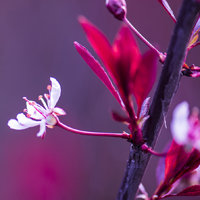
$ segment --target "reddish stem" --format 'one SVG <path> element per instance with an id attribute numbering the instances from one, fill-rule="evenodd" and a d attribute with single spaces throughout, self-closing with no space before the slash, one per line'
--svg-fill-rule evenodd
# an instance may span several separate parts
<path id="1" fill-rule="evenodd" d="M 131 139 L 131 136 L 127 133 L 126 132 L 120 133 L 111 133 L 97 132 L 93 132 L 80 130 L 72 128 L 64 124 L 59 121 L 58 120 L 56 125 L 68 131 L 79 134 L 83 135 L 94 136 L 100 136 L 111 137 L 115 137 L 127 139 Z"/>
<path id="2" fill-rule="evenodd" d="M 126 24 L 139 38 L 151 49 L 156 52 L 162 64 L 163 62 L 164 64 L 164 61 L 166 57 L 166 55 L 159 51 L 158 50 L 158 49 L 151 44 L 145 37 L 144 39 L 144 35 L 143 37 L 138 30 L 130 23 L 126 17 L 122 20 L 126 23 Z"/>
<path id="3" fill-rule="evenodd" d="M 150 147 L 149 147 L 145 144 L 144 144 L 141 146 L 142 150 L 146 151 L 152 154 L 152 155 L 159 156 L 163 156 L 163 157 L 167 155 L 167 152 L 162 153 L 155 151 Z"/>

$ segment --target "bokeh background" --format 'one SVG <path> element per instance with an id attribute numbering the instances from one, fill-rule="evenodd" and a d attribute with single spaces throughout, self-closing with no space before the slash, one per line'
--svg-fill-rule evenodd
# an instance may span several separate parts
<path id="1" fill-rule="evenodd" d="M 108 132 L 117 132 L 128 131 L 125 125 L 116 122 L 110 117 L 111 110 L 121 111 L 119 105 L 102 83 L 85 63 L 74 48 L 73 42 L 77 41 L 88 48 L 95 57 L 99 59 L 90 46 L 77 20 L 77 15 L 83 15 L 99 27 L 112 42 L 121 24 L 106 9 L 104 0 L 0 0 L 0 124 L 0 199 L 5 200 L 106 200 L 115 199 L 122 179 L 129 153 L 130 145 L 126 140 L 109 138 L 92 137 L 76 135 L 56 127 L 52 129 L 47 129 L 46 139 L 36 138 L 39 127 L 32 128 L 21 131 L 10 130 L 6 122 L 11 118 L 15 118 L 18 113 L 22 112 L 25 107 L 25 101 L 21 98 L 25 96 L 32 100 L 37 100 L 38 95 L 47 92 L 46 87 L 50 83 L 49 78 L 54 77 L 60 82 L 62 89 L 61 97 L 57 105 L 65 110 L 67 115 L 59 118 L 63 123 L 84 130 Z M 128 18 L 139 31 L 152 43 L 158 46 L 161 51 L 166 52 L 174 25 L 174 23 L 156 0 L 127 0 Z M 199 96 L 199 90 L 200 78 L 191 78 L 183 77 L 180 86 L 169 111 L 167 119 L 167 129 L 163 129 L 155 149 L 161 152 L 167 141 L 171 139 L 170 125 L 172 110 L 180 101 L 187 100 L 191 107 L 196 106 L 200 107 Z M 159 159 L 153 156 L 144 177 L 143 182 L 149 194 L 153 193 L 156 188 L 155 168 Z M 187 63 L 200 65 L 199 47 L 189 52 Z M 182 0 L 168 0 L 177 17 Z M 137 39 L 141 52 L 149 49 Z M 158 79 L 162 67 L 159 63 Z M 155 85 L 150 95 L 154 95 Z"/>

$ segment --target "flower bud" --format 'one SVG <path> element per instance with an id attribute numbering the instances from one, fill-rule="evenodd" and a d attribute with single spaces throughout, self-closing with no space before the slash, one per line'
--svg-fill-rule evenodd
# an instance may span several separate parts
<path id="1" fill-rule="evenodd" d="M 125 0 L 106 0 L 106 6 L 108 9 L 115 17 L 116 18 L 120 20 L 123 20 L 126 16 L 126 12 L 127 12 L 126 8 L 126 4 Z"/>

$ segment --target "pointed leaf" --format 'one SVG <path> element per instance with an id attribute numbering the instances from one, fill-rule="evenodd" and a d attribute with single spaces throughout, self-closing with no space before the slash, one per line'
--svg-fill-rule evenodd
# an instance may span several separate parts
<path id="1" fill-rule="evenodd" d="M 106 73 L 99 63 L 98 63 L 86 48 L 81 45 L 77 42 L 74 42 L 75 47 L 78 52 L 88 65 L 100 79 L 106 86 L 113 95 L 123 108 L 124 108 L 124 105 L 118 93 L 114 87 L 111 81 Z"/>
<path id="2" fill-rule="evenodd" d="M 156 78 L 157 66 L 157 55 L 155 51 L 149 50 L 151 51 L 149 51 L 143 55 L 141 62 L 131 82 L 132 86 L 132 91 L 135 97 L 138 107 L 138 112 L 137 110 L 138 115 L 139 115 L 141 108 L 141 106 L 143 102 L 152 88 Z"/>
<path id="3" fill-rule="evenodd" d="M 161 197 L 164 198 L 175 196 L 200 196 L 200 185 L 194 185 L 186 188 L 180 192 L 176 194 L 171 194 Z"/>
<path id="4" fill-rule="evenodd" d="M 109 42 L 102 32 L 95 26 L 83 16 L 79 16 L 78 20 L 85 32 L 87 36 L 88 40 L 93 48 L 100 58 L 104 64 L 106 68 L 110 74 L 111 77 L 114 78 L 113 71 L 115 64 L 115 63 L 112 52 L 112 48 Z"/>
<path id="5" fill-rule="evenodd" d="M 165 177 L 163 181 L 161 182 L 156 191 L 155 194 L 163 198 L 171 196 L 169 195 L 163 196 L 167 194 L 174 185 L 174 183 L 186 174 L 190 173 L 198 167 L 200 163 L 200 153 L 197 149 L 193 149 L 189 152 L 185 151 L 184 147 L 179 145 L 174 141 L 173 140 L 170 148 L 167 154 L 165 162 Z"/>
<path id="6" fill-rule="evenodd" d="M 184 191 L 179 192 L 176 196 L 199 196 L 200 194 L 200 185 L 194 185 L 189 187 L 188 187 L 183 190 Z"/>
<path id="7" fill-rule="evenodd" d="M 170 179 L 175 177 L 175 176 L 185 164 L 190 155 L 190 154 L 185 151 L 183 147 L 179 145 L 173 140 L 170 148 L 167 154 L 165 161 L 165 179 Z"/>
<path id="8" fill-rule="evenodd" d="M 173 12 L 170 7 L 167 1 L 165 0 L 158 0 L 159 2 L 164 8 L 173 20 L 175 23 L 176 21 L 176 19 L 173 13 Z"/>
<path id="9" fill-rule="evenodd" d="M 113 44 L 113 53 L 115 57 L 116 62 L 115 71 L 117 83 L 119 87 L 122 87 L 123 93 L 124 91 L 126 97 L 128 97 L 130 93 L 129 88 L 129 84 L 130 72 L 133 77 L 137 69 L 141 58 L 139 50 L 135 40 L 131 32 L 128 27 L 124 26 L 122 26 L 115 38 L 115 40 Z"/>

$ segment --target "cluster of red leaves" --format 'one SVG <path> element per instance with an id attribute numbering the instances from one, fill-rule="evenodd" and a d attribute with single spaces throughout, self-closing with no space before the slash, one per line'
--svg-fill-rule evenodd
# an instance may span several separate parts
<path id="1" fill-rule="evenodd" d="M 97 54 L 101 59 L 109 75 L 107 75 L 107 74 L 101 66 L 87 50 L 82 46 L 79 43 L 75 42 L 75 46 L 77 50 L 82 57 L 90 67 L 102 81 L 107 87 L 120 104 L 122 108 L 126 111 L 128 118 L 124 117 L 117 116 L 116 112 L 115 115 L 114 113 L 115 118 L 121 119 L 129 124 L 132 136 L 135 137 L 133 129 L 137 129 L 138 131 L 137 123 L 142 105 L 143 101 L 145 100 L 153 85 L 155 81 L 156 76 L 157 62 L 157 55 L 152 49 L 143 55 L 142 56 L 132 34 L 128 28 L 123 25 L 117 34 L 112 46 L 107 39 L 100 30 L 96 27 L 84 17 L 79 17 L 79 21 L 86 34 L 89 41 L 91 45 Z M 135 113 L 132 100 L 132 94 L 135 97 L 137 105 L 137 116 Z M 118 87 L 118 93 L 112 83 L 109 76 L 112 78 L 113 82 Z M 140 135 L 140 139 L 136 138 L 137 142 L 141 143 L 142 139 L 141 132 Z"/>
<path id="2" fill-rule="evenodd" d="M 180 145 L 179 145 L 174 141 L 173 140 L 171 146 L 168 152 L 165 161 L 165 173 L 164 178 L 161 182 L 154 194 L 153 197 L 157 199 L 160 199 L 173 196 L 196 196 L 200 195 L 200 185 L 195 185 L 187 187 L 180 192 L 174 194 L 170 193 L 173 192 L 175 182 L 179 180 L 184 176 L 190 173 L 198 167 L 200 163 L 200 152 L 197 150 L 193 148 L 190 152 L 185 151 L 184 147 Z"/>

